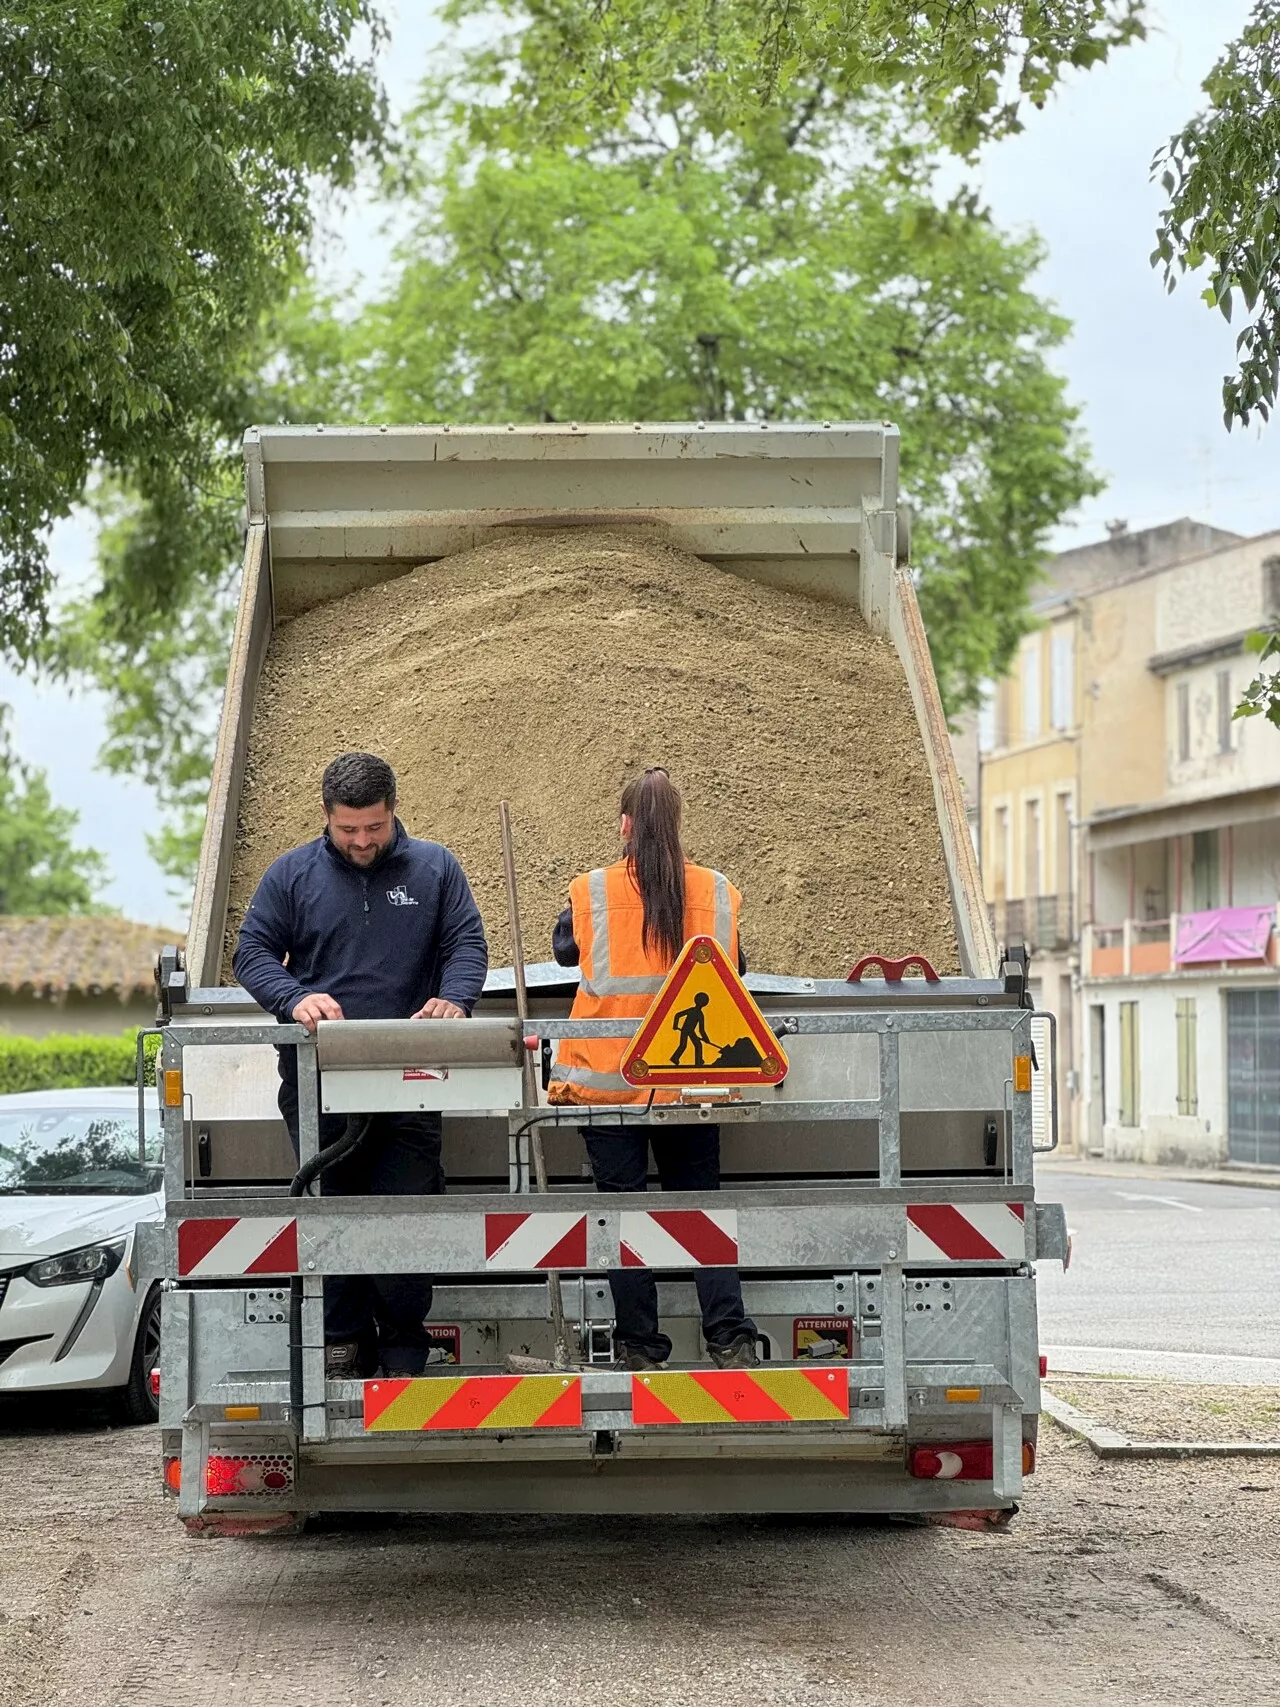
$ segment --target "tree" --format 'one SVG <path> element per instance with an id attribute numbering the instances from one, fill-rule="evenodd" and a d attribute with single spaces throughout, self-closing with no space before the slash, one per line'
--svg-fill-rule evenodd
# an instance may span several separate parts
<path id="1" fill-rule="evenodd" d="M 169 504 L 146 503 L 108 483 L 96 490 L 93 502 L 99 519 L 98 560 L 106 587 L 128 585 L 140 577 L 130 558 L 143 559 L 150 581 L 172 587 L 185 583 L 190 593 L 162 618 L 133 628 L 121 622 L 118 608 L 102 592 L 71 601 L 63 608 L 43 651 L 44 669 L 62 679 L 93 681 L 106 695 L 107 736 L 98 761 L 110 773 L 142 779 L 152 788 L 170 820 L 146 842 L 162 871 L 185 886 L 196 866 L 204 821 L 211 756 L 223 691 L 239 583 L 240 473 L 238 456 L 227 455 L 221 467 L 211 466 L 208 485 L 193 508 L 189 494 L 174 493 Z"/>
<path id="2" fill-rule="evenodd" d="M 1153 168 L 1170 198 L 1160 222 L 1152 263 L 1162 268 L 1169 291 L 1185 273 L 1209 269 L 1209 280 L 1202 297 L 1231 323 L 1241 306 L 1247 319 L 1237 338 L 1238 367 L 1223 379 L 1224 420 L 1229 431 L 1236 421 L 1246 426 L 1255 413 L 1267 423 L 1280 390 L 1280 0 L 1257 0 L 1245 30 L 1229 47 L 1203 83 L 1210 104 L 1156 154 Z M 1264 667 L 1248 688 L 1236 716 L 1264 715 L 1280 728 L 1280 624 L 1253 638 Z"/>
<path id="3" fill-rule="evenodd" d="M 73 840 L 78 821 L 76 813 L 53 805 L 44 772 L 23 765 L 13 752 L 4 709 L 0 707 L 0 915 L 58 915 L 102 910 L 95 902 L 95 894 L 107 880 L 106 863 L 98 852 L 76 847 Z"/>
<path id="4" fill-rule="evenodd" d="M 623 117 L 657 91 L 695 91 L 713 132 L 747 134 L 818 81 L 841 96 L 861 96 L 873 88 L 903 96 L 944 144 L 968 155 L 984 140 L 1019 129 L 1023 103 L 1041 107 L 1067 67 L 1085 68 L 1104 60 L 1113 49 L 1144 35 L 1145 0 L 926 0 L 608 0 L 450 0 L 443 15 L 454 23 L 495 16 L 515 19 L 518 32 L 469 56 L 471 67 L 504 101 L 471 105 L 471 133 L 492 140 L 515 114 L 526 141 L 532 131 L 543 140 L 586 135 Z"/>
<path id="5" fill-rule="evenodd" d="M 1247 424 L 1255 412 L 1266 422 L 1280 388 L 1280 0 L 1259 0 L 1240 39 L 1232 43 L 1203 83 L 1210 104 L 1156 154 L 1154 166 L 1170 199 L 1161 219 L 1153 264 L 1161 266 L 1170 291 L 1184 272 L 1211 269 L 1204 300 L 1231 321 L 1240 304 L 1251 318 L 1238 335 L 1239 370 L 1223 380 L 1225 425 Z"/>
<path id="6" fill-rule="evenodd" d="M 936 128 L 955 138 L 1016 124 L 975 70 L 981 40 L 985 78 L 1007 70 L 1015 26 L 1037 21 L 1022 89 L 1042 99 L 1047 71 L 1139 30 L 1137 3 L 944 6 L 888 0 L 833 5 L 820 67 L 789 49 L 770 83 L 748 91 L 761 14 L 735 0 L 684 8 L 658 0 L 617 0 L 610 6 L 536 0 L 514 36 L 451 55 L 447 79 L 428 87 L 419 123 L 426 166 L 404 160 L 396 188 L 422 212 L 393 290 L 364 315 L 317 302 L 301 282 L 274 321 L 278 349 L 258 389 L 245 378 L 242 419 L 832 418 L 893 416 L 905 427 L 906 490 L 917 510 L 913 550 L 944 691 L 953 710 L 973 700 L 982 676 L 998 671 L 1025 630 L 1027 597 L 1052 525 L 1096 485 L 1051 356 L 1067 327 L 1030 289 L 1038 245 L 1005 239 L 971 196 L 939 197 Z M 193 800 L 207 759 L 207 712 L 160 728 L 208 636 L 194 628 L 149 645 L 143 669 L 116 678 L 110 754 L 159 778 L 176 771 Z M 668 48 L 599 107 L 531 107 L 573 61 L 575 31 L 602 20 L 669 31 Z M 901 82 L 919 81 L 937 57 L 950 67 L 923 92 L 887 96 L 891 62 L 860 80 L 836 15 L 898 30 Z M 136 565 L 180 533 L 137 514 L 108 560 L 108 616 L 147 578 Z M 103 635 L 90 612 L 75 630 L 84 656 L 127 662 L 128 630 Z M 201 588 L 226 588 L 228 508 L 200 524 L 217 543 Z M 697 19 L 715 20 L 722 50 L 732 20 L 737 46 L 712 64 L 698 54 Z M 819 29 L 818 7 L 787 4 L 768 15 Z M 965 87 L 973 121 L 944 111 Z M 480 8 L 458 0 L 455 21 Z M 1066 51 L 1073 19 L 1085 32 Z"/>
<path id="7" fill-rule="evenodd" d="M 257 363 L 262 316 L 288 292 L 311 233 L 313 183 L 349 184 L 361 154 L 378 150 L 384 122 L 382 96 L 355 45 L 359 31 L 380 29 L 368 0 L 38 0 L 22 0 L 0 13 L 0 470 L 6 497 L 0 512 L 0 645 L 29 657 L 44 632 L 49 586 L 44 535 L 80 499 L 91 470 L 105 469 L 126 479 L 157 515 L 195 509 L 223 476 L 218 461 L 243 424 L 244 381 Z M 192 581 L 183 562 L 135 553 L 115 565 L 123 577 L 105 584 L 101 603 L 121 636 L 179 606 Z"/>
<path id="8" fill-rule="evenodd" d="M 982 678 L 1000 671 L 1027 627 L 1027 592 L 1040 572 L 1049 531 L 1083 496 L 1097 490 L 1063 388 L 1046 359 L 1068 328 L 1029 288 L 1039 246 L 1006 239 L 971 197 L 936 198 L 936 165 L 873 106 L 856 131 L 820 100 L 803 104 L 771 138 L 732 148 L 700 136 L 691 110 L 661 112 L 638 135 L 617 130 L 584 150 L 550 148 L 519 156 L 456 157 L 440 178 L 418 186 L 426 202 L 394 292 L 352 325 L 334 324 L 319 362 L 311 314 L 300 368 L 353 418 L 425 420 L 891 418 L 902 426 L 904 492 L 914 506 L 913 558 L 944 699 L 952 711 L 975 702 Z M 837 170 L 826 162 L 860 155 L 875 163 Z"/>

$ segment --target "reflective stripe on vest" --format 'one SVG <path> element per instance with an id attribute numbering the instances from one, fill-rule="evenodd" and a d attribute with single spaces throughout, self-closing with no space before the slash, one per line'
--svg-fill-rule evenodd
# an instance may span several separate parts
<path id="1" fill-rule="evenodd" d="M 634 1096 L 634 1089 L 621 1074 L 611 1074 L 580 1066 L 562 1067 L 557 1063 L 552 1075 L 551 1083 L 560 1082 L 608 1092 L 625 1091 L 629 1100 Z"/>
<path id="2" fill-rule="evenodd" d="M 596 869 L 589 874 L 593 946 L 593 978 L 580 978 L 580 987 L 588 996 L 656 995 L 666 975 L 614 975 L 611 971 L 610 931 L 605 869 Z M 733 914 L 729 883 L 722 874 L 713 871 L 714 919 L 713 934 L 726 952 L 732 952 Z"/>
<path id="3" fill-rule="evenodd" d="M 581 959 L 580 983 L 570 1016 L 576 1019 L 609 1018 L 638 1021 L 649 1009 L 665 978 L 643 946 L 643 907 L 625 861 L 576 879 L 569 892 Z M 644 1103 L 653 1094 L 628 1085 L 618 1069 L 627 1038 L 562 1039 L 548 1086 L 552 1103 Z M 685 936 L 712 932 L 732 959 L 738 957 L 737 918 L 741 898 L 721 874 L 692 864 L 686 866 Z M 664 1089 L 657 1100 L 671 1100 L 679 1093 Z"/>

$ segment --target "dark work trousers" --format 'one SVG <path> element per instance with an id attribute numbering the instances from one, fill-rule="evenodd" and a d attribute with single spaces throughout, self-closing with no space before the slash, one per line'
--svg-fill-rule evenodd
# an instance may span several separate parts
<path id="1" fill-rule="evenodd" d="M 324 1284 L 325 1343 L 359 1343 L 361 1373 L 372 1374 L 380 1361 L 385 1371 L 401 1374 L 422 1373 L 431 1343 L 424 1322 L 432 1303 L 432 1281 L 428 1275 L 328 1277 Z M 446 1190 L 441 1157 L 441 1118 L 437 1112 L 373 1115 L 371 1128 L 354 1154 L 321 1174 L 321 1195 L 437 1195 Z M 297 1088 L 282 1080 L 278 1101 L 297 1155 L 299 1148 Z M 322 1147 L 337 1141 L 346 1129 L 345 1116 L 320 1115 L 320 1140 Z"/>
<path id="2" fill-rule="evenodd" d="M 719 1126 L 682 1126 L 661 1133 L 638 1124 L 588 1125 L 581 1128 L 597 1189 L 603 1192 L 645 1192 L 650 1142 L 662 1188 L 669 1190 L 718 1191 L 720 1187 Z M 609 1271 L 616 1318 L 615 1345 L 632 1345 L 659 1362 L 670 1357 L 671 1340 L 659 1330 L 657 1286 L 651 1270 L 630 1268 Z M 735 1268 L 705 1267 L 693 1271 L 702 1317 L 703 1335 L 709 1347 L 726 1347 L 740 1338 L 756 1336 L 756 1324 L 746 1316 L 739 1276 Z"/>

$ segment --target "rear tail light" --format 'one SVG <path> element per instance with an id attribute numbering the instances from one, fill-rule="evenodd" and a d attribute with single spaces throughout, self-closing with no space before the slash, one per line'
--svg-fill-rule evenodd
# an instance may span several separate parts
<path id="1" fill-rule="evenodd" d="M 990 1441 L 963 1443 L 948 1443 L 935 1446 L 918 1446 L 911 1449 L 908 1464 L 909 1472 L 914 1478 L 962 1481 L 991 1481 L 993 1476 L 993 1447 Z M 1033 1473 L 1035 1466 L 1035 1449 L 1032 1443 L 1024 1441 L 1022 1449 L 1022 1469 L 1024 1476 Z"/>
<path id="2" fill-rule="evenodd" d="M 158 1403 L 160 1396 L 160 1370 L 157 1366 L 151 1370 L 149 1376 L 149 1387 L 151 1398 Z"/>
<path id="3" fill-rule="evenodd" d="M 206 1463 L 206 1492 L 211 1497 L 268 1497 L 286 1492 L 293 1487 L 293 1461 L 286 1454 L 260 1454 L 229 1456 L 210 1454 Z"/>
<path id="4" fill-rule="evenodd" d="M 179 1457 L 167 1457 L 164 1461 L 164 1481 L 167 1490 L 176 1494 L 180 1492 L 181 1480 L 181 1461 Z"/>
<path id="5" fill-rule="evenodd" d="M 1048 1374 L 1048 1356 L 1043 1354 L 1039 1358 L 1039 1375 L 1041 1380 L 1045 1379 Z"/>

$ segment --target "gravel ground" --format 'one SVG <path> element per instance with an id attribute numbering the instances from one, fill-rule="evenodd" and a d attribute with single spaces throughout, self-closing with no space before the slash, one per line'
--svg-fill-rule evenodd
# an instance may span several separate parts
<path id="1" fill-rule="evenodd" d="M 158 1491 L 156 1438 L 150 1430 L 110 1432 L 92 1410 L 70 1416 L 60 1412 L 0 1411 L 0 1703 L 5 1707 L 135 1707 L 140 1701 L 198 1707 L 648 1707 L 758 1703 L 768 1707 L 987 1707 L 995 1700 L 1039 1699 L 1050 1707 L 1261 1703 L 1280 1699 L 1274 1588 L 1280 1569 L 1280 1468 L 1217 1462 L 1104 1464 L 1048 1426 L 1021 1517 L 996 1535 L 855 1521 L 423 1519 L 345 1521 L 288 1541 L 210 1541 L 188 1538 Z"/>
<path id="2" fill-rule="evenodd" d="M 1046 1383 L 1052 1392 L 1093 1419 L 1141 1441 L 1280 1441 L 1280 1395 L 1275 1388 L 1252 1386 L 1200 1385 L 1164 1381 L 1064 1376 Z"/>

